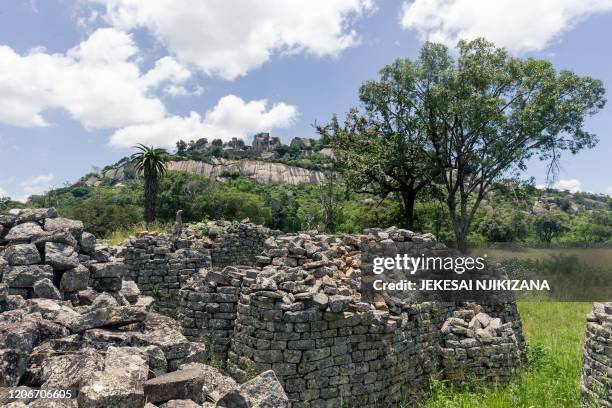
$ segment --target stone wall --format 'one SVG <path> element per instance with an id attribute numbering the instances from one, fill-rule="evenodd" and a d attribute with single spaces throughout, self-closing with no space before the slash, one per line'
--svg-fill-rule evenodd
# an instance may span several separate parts
<path id="1" fill-rule="evenodd" d="M 248 222 L 236 222 L 216 221 L 207 223 L 207 234 L 213 241 L 211 248 L 211 262 L 214 267 L 220 268 L 239 265 L 248 266 L 252 266 L 256 264 L 256 257 L 263 253 L 265 240 L 272 235 L 278 234 L 278 232 L 270 230 L 262 226 Z"/>
<path id="2" fill-rule="evenodd" d="M 587 317 L 587 325 L 585 342 L 583 350 L 583 357 L 582 376 L 580 388 L 586 402 L 595 406 L 608 407 L 612 407 L 612 303 L 594 303 L 593 310 Z"/>
<path id="3" fill-rule="evenodd" d="M 160 312 L 171 315 L 175 315 L 179 300 L 179 291 L 200 268 L 209 267 L 211 263 L 209 251 L 203 248 L 193 249 L 191 240 L 173 239 L 169 234 L 163 234 L 144 232 L 129 238 L 124 257 L 124 262 L 127 267 L 126 278 L 133 280 L 144 295 L 153 296 L 156 300 L 156 307 Z"/>
<path id="4" fill-rule="evenodd" d="M 497 382 L 505 382 L 519 364 L 524 344 L 519 316 L 512 297 L 502 297 L 477 305 L 470 305 L 494 323 L 477 327 L 487 332 L 477 335 L 473 329 L 462 334 L 441 330 L 449 317 L 465 314 L 466 306 L 440 300 L 415 302 L 385 293 L 370 298 L 363 295 L 364 251 L 401 242 L 405 249 L 417 252 L 432 248 L 441 253 L 447 250 L 429 237 L 395 229 L 385 231 L 371 230 L 364 235 L 339 237 L 320 234 L 274 235 L 264 242 L 265 251 L 256 258 L 256 267 L 228 267 L 223 270 L 202 270 L 181 292 L 179 315 L 186 336 L 195 339 L 214 333 L 217 352 L 226 363 L 228 372 L 240 382 L 269 369 L 275 372 L 294 407 L 343 406 L 396 406 L 403 399 L 416 399 L 426 388 L 431 374 L 439 369 L 448 379 L 460 379 L 462 375 L 475 375 Z M 469 321 L 461 320 L 467 328 L 476 313 L 472 312 Z"/>

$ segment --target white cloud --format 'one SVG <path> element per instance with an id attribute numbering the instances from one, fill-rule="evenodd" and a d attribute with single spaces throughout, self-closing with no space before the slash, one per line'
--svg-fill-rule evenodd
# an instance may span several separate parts
<path id="1" fill-rule="evenodd" d="M 8 196 L 8 192 L 4 189 L 1 186 L 0 189 L 0 197 L 4 197 Z"/>
<path id="2" fill-rule="evenodd" d="M 87 128 L 113 128 L 160 120 L 166 116 L 166 110 L 161 100 L 150 95 L 150 91 L 163 83 L 179 85 L 190 77 L 190 73 L 186 68 L 170 57 L 161 58 L 150 71 L 141 76 L 138 61 L 138 49 L 130 35 L 112 28 L 104 28 L 96 31 L 86 40 L 63 54 L 50 54 L 38 47 L 25 55 L 20 55 L 7 46 L 0 45 L 0 122 L 17 126 L 48 126 L 43 114 L 45 110 L 56 108 L 64 109 Z"/>
<path id="3" fill-rule="evenodd" d="M 611 195 L 612 197 L 612 186 L 610 186 L 609 188 L 608 186 L 607 193 L 610 197 Z"/>
<path id="4" fill-rule="evenodd" d="M 571 29 L 580 21 L 592 14 L 608 11 L 612 9 L 612 0 L 440 0 L 416 0 L 404 3 L 402 8 L 401 21 L 402 28 L 416 30 L 422 39 L 443 43 L 454 47 L 459 39 L 473 39 L 477 37 L 484 37 L 499 46 L 503 46 L 515 52 L 541 50 L 557 39 L 562 33 Z"/>
<path id="5" fill-rule="evenodd" d="M 115 132 L 110 139 L 110 144 L 115 147 L 124 148 L 133 146 L 137 143 L 142 143 L 172 148 L 178 140 L 196 140 L 203 137 L 210 139 L 219 138 L 226 141 L 233 137 L 246 138 L 257 132 L 269 131 L 275 128 L 289 127 L 297 116 L 297 107 L 280 102 L 267 109 L 268 102 L 264 99 L 247 102 L 234 95 L 227 95 L 220 99 L 215 107 L 207 112 L 203 119 L 198 113 L 192 112 L 188 117 L 172 116 L 153 123 L 129 126 Z"/>
<path id="6" fill-rule="evenodd" d="M 577 192 L 582 191 L 581 183 L 579 180 L 575 179 L 561 179 L 559 180 L 553 184 L 553 188 L 564 191 L 565 190 L 567 190 L 573 193 L 573 192 Z"/>
<path id="7" fill-rule="evenodd" d="M 26 201 L 28 196 L 36 194 L 41 194 L 46 192 L 52 188 L 55 177 L 52 173 L 47 174 L 32 176 L 23 181 L 18 184 L 22 189 L 23 195 L 16 200 L 22 201 Z"/>
<path id="8" fill-rule="evenodd" d="M 205 0 L 87 0 L 105 7 L 101 14 L 110 24 L 123 30 L 132 30 L 143 27 L 147 29 L 181 61 L 195 65 L 208 75 L 218 75 L 226 79 L 233 79 L 261 66 L 275 53 L 291 53 L 306 52 L 316 56 L 337 56 L 341 51 L 359 42 L 358 34 L 351 27 L 353 21 L 374 8 L 373 0 Z"/>

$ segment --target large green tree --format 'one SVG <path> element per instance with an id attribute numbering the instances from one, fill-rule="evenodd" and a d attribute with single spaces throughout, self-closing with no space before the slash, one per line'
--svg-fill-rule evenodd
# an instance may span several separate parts
<path id="1" fill-rule="evenodd" d="M 329 124 L 317 127 L 318 131 L 333 148 L 337 159 L 338 168 L 342 171 L 347 184 L 356 191 L 378 196 L 384 199 L 390 196 L 398 197 L 403 205 L 404 224 L 409 228 L 414 227 L 414 207 L 417 195 L 425 189 L 440 171 L 425 133 L 421 115 L 422 104 L 416 91 L 417 84 L 413 66 L 399 60 L 381 69 L 379 80 L 365 82 L 359 89 L 360 108 L 353 108 L 347 113 L 343 122 L 334 117 Z"/>
<path id="2" fill-rule="evenodd" d="M 470 42 L 460 41 L 458 45 L 458 56 L 453 58 L 447 48 L 439 44 L 428 43 L 423 47 L 420 58 L 414 66 L 422 79 L 418 91 L 423 101 L 426 132 L 438 158 L 442 161 L 446 201 L 459 249 L 463 251 L 467 250 L 467 237 L 478 207 L 493 183 L 503 177 L 524 170 L 529 159 L 535 156 L 549 162 L 549 168 L 553 173 L 562 151 L 569 151 L 574 154 L 583 149 L 595 146 L 597 137 L 583 129 L 585 118 L 603 108 L 605 91 L 602 82 L 588 77 L 581 77 L 569 71 L 557 71 L 549 61 L 534 59 L 520 59 L 509 55 L 505 49 L 496 47 L 482 38 Z"/>
<path id="3" fill-rule="evenodd" d="M 138 173 L 144 177 L 144 219 L 147 224 L 153 223 L 156 218 L 156 203 L 159 190 L 159 180 L 167 170 L 167 152 L 163 149 L 146 146 L 142 144 L 135 146 L 139 151 L 131 156 L 135 163 L 135 168 Z"/>
<path id="4" fill-rule="evenodd" d="M 585 118 L 603 108 L 605 91 L 601 81 L 564 71 L 558 72 L 547 60 L 513 58 L 505 51 L 482 38 L 470 42 L 459 41 L 456 56 L 442 44 L 425 43 L 417 60 L 398 60 L 381 70 L 381 81 L 365 83 L 360 90 L 360 97 L 365 106 L 365 114 L 350 111 L 343 127 L 335 119 L 322 133 L 330 138 L 350 176 L 352 185 L 383 195 L 394 190 L 404 197 L 406 218 L 410 217 L 410 198 L 437 176 L 445 192 L 445 200 L 458 247 L 462 251 L 467 250 L 467 238 L 477 210 L 493 183 L 505 177 L 511 177 L 526 168 L 527 161 L 534 156 L 549 162 L 549 169 L 553 171 L 562 151 L 574 153 L 594 146 L 598 140 L 595 135 L 584 130 Z"/>

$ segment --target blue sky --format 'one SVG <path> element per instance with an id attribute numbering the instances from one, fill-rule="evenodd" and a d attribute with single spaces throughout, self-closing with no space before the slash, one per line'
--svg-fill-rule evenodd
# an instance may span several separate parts
<path id="1" fill-rule="evenodd" d="M 246 137 L 266 130 L 288 142 L 293 136 L 316 137 L 311 124 L 328 121 L 334 112 L 341 114 L 357 103 L 357 89 L 363 81 L 375 78 L 380 67 L 398 57 L 414 58 L 426 38 L 452 45 L 459 38 L 487 37 L 516 55 L 548 58 L 559 68 L 602 79 L 607 88 L 612 84 L 612 0 L 588 0 L 412 0 L 408 1 L 342 0 L 208 0 L 79 0 L 15 1 L 0 3 L 0 194 L 20 199 L 75 180 L 92 169 L 110 164 L 131 153 L 130 147 L 139 142 L 171 147 L 177 139 Z M 587 129 L 597 134 L 601 141 L 595 149 L 564 157 L 558 187 L 612 194 L 612 104 L 608 106 L 587 122 Z M 526 175 L 544 183 L 544 164 L 533 161 Z"/>

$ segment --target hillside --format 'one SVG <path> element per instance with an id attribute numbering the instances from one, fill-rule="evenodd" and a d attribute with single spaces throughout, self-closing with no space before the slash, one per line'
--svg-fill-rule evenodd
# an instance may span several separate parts
<path id="1" fill-rule="evenodd" d="M 289 145 L 282 144 L 278 138 L 263 133 L 254 136 L 252 144 L 248 145 L 238 138 L 225 143 L 218 139 L 214 140 L 210 143 L 205 138 L 188 144 L 180 140 L 177 144 L 177 151 L 171 155 L 171 160 L 168 164 L 168 169 L 190 173 L 218 180 L 240 176 L 248 178 L 258 183 L 283 184 L 296 185 L 302 183 L 321 184 L 325 178 L 324 171 L 331 166 L 332 151 L 318 140 L 295 137 Z M 104 180 L 114 184 L 137 178 L 130 158 L 126 157 L 115 164 L 104 168 L 101 172 L 88 174 L 75 184 L 88 187 L 100 185 Z"/>
<path id="2" fill-rule="evenodd" d="M 157 217 L 162 228 L 173 221 L 177 210 L 183 210 L 183 219 L 187 222 L 218 219 L 237 220 L 248 218 L 257 223 L 288 232 L 316 229 L 336 233 L 355 233 L 367 228 L 403 225 L 402 205 L 397 196 L 390 195 L 384 200 L 379 197 L 354 192 L 334 173 L 331 149 L 318 140 L 295 138 L 288 146 L 266 134 L 255 135 L 250 147 L 239 140 L 223 143 L 219 139 L 209 143 L 204 139 L 189 143 L 179 142 L 168 164 L 168 173 L 162 178 L 157 208 Z M 497 183 L 489 193 L 476 214 L 469 238 L 472 244 L 480 245 L 495 242 L 535 245 L 546 244 L 580 245 L 603 244 L 612 242 L 612 199 L 606 195 L 535 188 L 535 182 L 502 181 Z M 142 222 L 143 186 L 130 159 L 126 157 L 113 165 L 85 176 L 71 186 L 56 189 L 40 196 L 32 196 L 26 205 L 38 207 L 55 206 L 63 216 L 83 219 L 88 230 L 103 237 L 119 234 Z M 454 239 L 445 203 L 434 198 L 436 194 L 424 194 L 416 201 L 414 230 L 429 232 L 451 245 Z M 24 205 L 6 200 L 0 203 L 0 210 Z"/>

